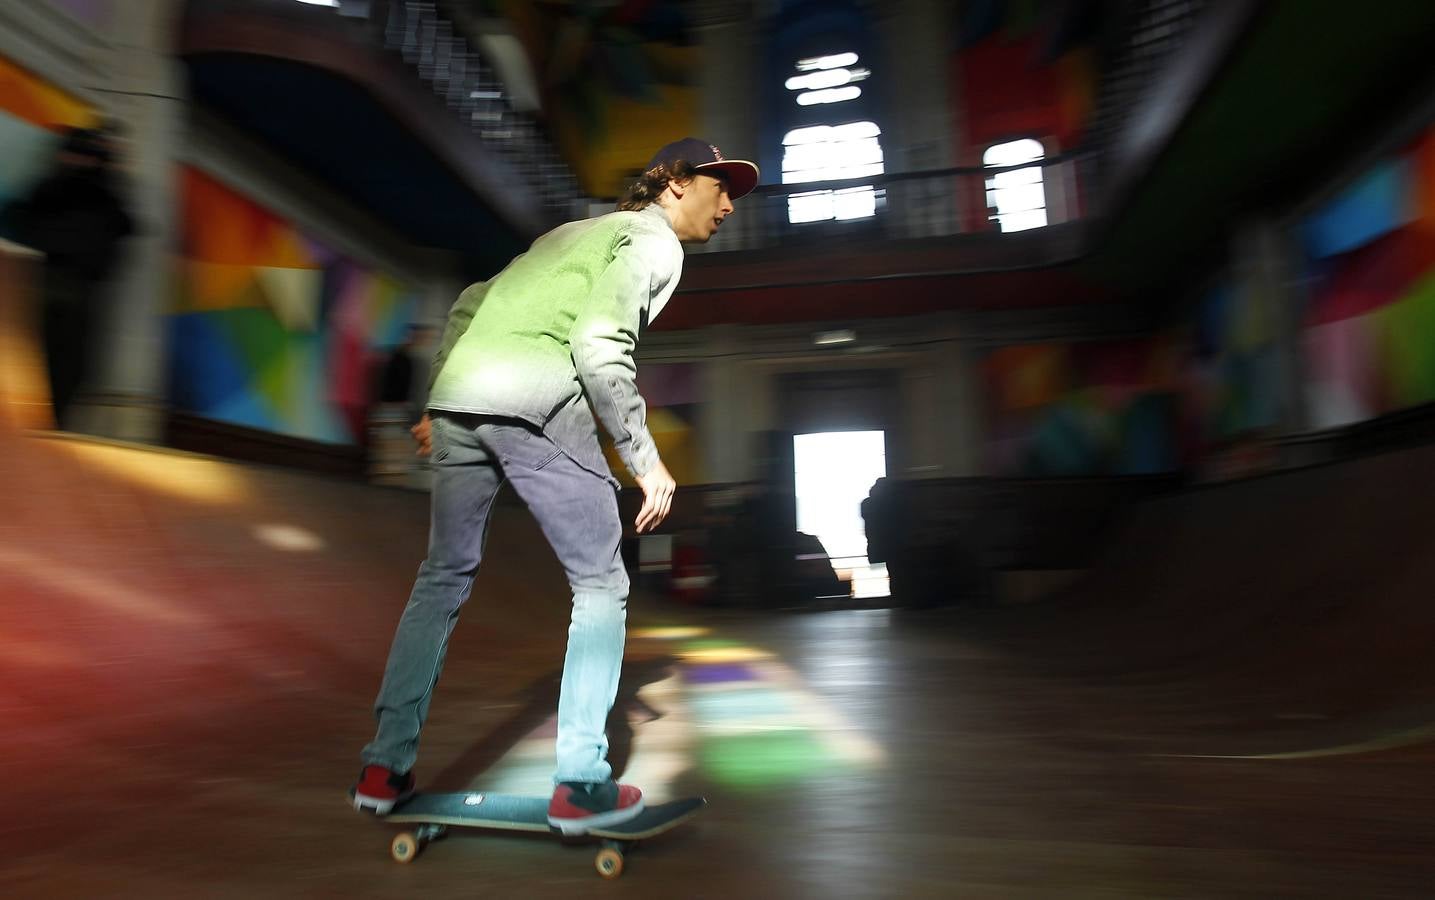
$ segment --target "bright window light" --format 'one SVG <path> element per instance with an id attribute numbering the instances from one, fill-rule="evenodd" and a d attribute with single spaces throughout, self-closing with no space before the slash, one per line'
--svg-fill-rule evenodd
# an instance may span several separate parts
<path id="1" fill-rule="evenodd" d="M 789 195 L 789 222 L 796 224 L 830 220 L 834 218 L 831 191 L 816 191 Z"/>
<path id="2" fill-rule="evenodd" d="M 835 69 L 815 71 L 808 74 L 795 76 L 788 78 L 785 85 L 788 90 L 798 90 L 811 91 L 837 87 L 866 79 L 870 73 L 867 69 Z"/>
<path id="3" fill-rule="evenodd" d="M 800 71 L 808 71 L 829 69 L 854 65 L 860 59 L 855 52 L 844 52 L 839 54 L 817 57 L 806 58 L 797 61 L 796 68 Z"/>
<path id="4" fill-rule="evenodd" d="M 885 173 L 884 153 L 880 142 L 881 129 L 873 121 L 863 121 L 809 125 L 790 130 L 783 138 L 782 182 L 792 184 L 863 178 Z M 801 92 L 796 98 L 798 105 L 808 106 L 838 103 L 861 97 L 862 90 L 851 82 L 867 79 L 871 73 L 866 69 L 852 68 L 858 60 L 857 53 L 848 52 L 800 60 L 794 65 L 799 74 L 787 78 L 786 88 Z M 800 223 L 867 218 L 876 214 L 884 193 L 869 185 L 835 190 L 809 191 L 789 196 L 789 222 Z"/>
<path id="5" fill-rule="evenodd" d="M 797 103 L 802 106 L 837 103 L 855 99 L 863 93 L 859 87 L 849 85 L 842 87 L 803 93 L 798 95 Z"/>
<path id="6" fill-rule="evenodd" d="M 783 156 L 783 182 L 789 184 L 877 175 L 883 172 L 883 156 L 880 144 L 876 138 L 860 138 L 855 140 L 838 140 L 787 146 Z"/>
<path id="7" fill-rule="evenodd" d="M 789 221 L 794 224 L 830 220 L 848 220 L 872 217 L 876 213 L 879 195 L 871 186 L 834 190 L 814 191 L 791 195 L 789 199 Z"/>
<path id="8" fill-rule="evenodd" d="M 852 591 L 866 597 L 886 595 L 885 569 L 879 572 L 868 563 L 865 526 L 861 516 L 861 503 L 876 480 L 886 475 L 885 434 L 881 431 L 863 431 L 794 435 L 794 472 L 798 530 L 818 537 L 826 550 L 835 570 L 850 583 Z"/>
<path id="9" fill-rule="evenodd" d="M 986 179 L 987 206 L 994 212 L 989 213 L 989 218 L 998 222 L 1001 232 L 1013 232 L 1046 226 L 1047 220 L 1042 168 L 1040 164 L 994 174 Z M 1019 166 L 1027 163 L 1038 163 L 1045 157 L 1041 143 L 1029 138 L 990 146 L 983 155 L 983 165 L 991 167 Z"/>
<path id="10" fill-rule="evenodd" d="M 792 145 L 785 148 L 783 159 L 783 183 L 794 184 L 806 182 L 864 177 L 881 174 L 883 170 L 883 156 L 880 144 L 876 138 L 860 138 L 852 140 L 838 140 Z"/>
<path id="11" fill-rule="evenodd" d="M 870 186 L 833 191 L 833 219 L 846 220 L 871 217 L 876 213 L 876 194 Z"/>
<path id="12" fill-rule="evenodd" d="M 989 166 L 1012 166 L 1039 161 L 1045 156 L 1041 142 L 1028 138 L 990 146 L 983 155 L 983 164 Z"/>
<path id="13" fill-rule="evenodd" d="M 1003 213 L 1000 219 L 1001 228 L 1002 232 L 1014 232 L 1043 227 L 1047 224 L 1045 209 Z"/>
<path id="14" fill-rule="evenodd" d="M 340 5 L 339 0 L 298 0 L 296 1 L 310 5 L 332 7 L 337 7 Z"/>
<path id="15" fill-rule="evenodd" d="M 783 141 L 784 146 L 879 137 L 881 132 L 877 125 L 869 121 L 862 121 L 838 125 L 821 125 L 795 129 L 787 133 Z"/>
<path id="16" fill-rule="evenodd" d="M 787 79 L 785 85 L 788 90 L 817 90 L 845 85 L 850 81 L 849 70 L 843 69 L 834 69 L 814 72 L 806 75 L 793 76 Z"/>

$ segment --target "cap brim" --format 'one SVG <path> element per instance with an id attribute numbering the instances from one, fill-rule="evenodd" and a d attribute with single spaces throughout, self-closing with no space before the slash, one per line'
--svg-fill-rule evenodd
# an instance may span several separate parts
<path id="1" fill-rule="evenodd" d="M 760 177 L 758 168 L 754 163 L 743 160 L 723 160 L 696 166 L 696 171 L 705 174 L 720 174 L 727 180 L 729 197 L 735 200 L 747 195 L 757 186 Z"/>

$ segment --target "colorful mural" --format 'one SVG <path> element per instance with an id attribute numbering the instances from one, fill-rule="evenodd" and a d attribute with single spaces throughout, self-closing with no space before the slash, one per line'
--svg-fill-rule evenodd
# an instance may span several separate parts
<path id="1" fill-rule="evenodd" d="M 181 234 L 175 301 L 170 323 L 171 346 L 170 399 L 176 409 L 206 418 L 328 443 L 361 443 L 373 382 L 372 373 L 384 350 L 400 343 L 416 309 L 415 297 L 405 286 L 335 252 L 230 187 L 194 167 L 183 167 L 180 172 Z"/>
<path id="2" fill-rule="evenodd" d="M 1147 339 L 1070 343 L 1048 343 L 1010 346 L 991 352 L 982 365 L 988 408 L 988 473 L 1001 476 L 1068 477 L 1092 475 L 1145 474 L 1175 470 L 1186 452 L 1181 400 L 1187 353 L 1184 343 L 1168 336 Z"/>
<path id="3" fill-rule="evenodd" d="M 1307 305 L 1303 333 L 1307 402 L 1314 427 L 1342 426 L 1435 400 L 1435 129 L 1431 129 L 1409 149 L 1373 168 L 1343 193 L 1301 223 L 1300 235 L 1306 258 Z"/>
<path id="4" fill-rule="evenodd" d="M 590 196 L 616 196 L 632 173 L 642 168 L 655 150 L 677 136 L 695 132 L 699 97 L 691 75 L 701 67 L 700 51 L 691 36 L 688 15 L 682 5 L 635 0 L 614 3 L 597 0 L 573 0 L 563 3 L 533 3 L 526 0 L 486 0 L 487 11 L 507 19 L 524 45 L 541 92 L 546 121 L 584 189 Z"/>
<path id="5" fill-rule="evenodd" d="M 984 151 L 993 144 L 1030 137 L 1059 152 L 1077 147 L 1093 111 L 1097 73 L 1094 45 L 1098 20 L 1088 5 L 1032 0 L 975 0 L 961 4 L 949 73 L 952 95 L 959 114 L 953 117 L 955 149 L 958 165 L 982 165 Z M 959 198 L 964 230 L 990 228 L 986 194 L 972 190 Z"/>
<path id="6" fill-rule="evenodd" d="M 1198 439 L 1198 452 L 1204 452 L 1265 433 L 1279 424 L 1281 389 L 1274 298 L 1261 295 L 1254 287 L 1228 275 L 1208 290 L 1198 303 L 1192 330 L 1191 368 L 1186 385 Z"/>
<path id="7" fill-rule="evenodd" d="M 49 170 L 61 130 L 68 127 L 86 127 L 96 125 L 99 117 L 92 107 L 5 59 L 0 57 L 0 161 L 0 207 L 23 194 Z"/>
<path id="8" fill-rule="evenodd" d="M 1038 0 L 975 0 L 962 4 L 952 71 L 956 96 L 962 98 L 961 147 L 972 164 L 979 163 L 982 150 L 991 143 L 1022 137 L 1053 138 L 1060 147 L 1069 148 L 1077 143 L 1091 113 L 1095 94 L 1096 72 L 1093 47 L 1097 18 L 1079 5 Z"/>

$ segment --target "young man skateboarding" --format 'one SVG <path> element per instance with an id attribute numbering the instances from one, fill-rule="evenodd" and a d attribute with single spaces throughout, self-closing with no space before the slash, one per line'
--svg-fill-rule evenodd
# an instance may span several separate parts
<path id="1" fill-rule="evenodd" d="M 754 163 L 723 159 L 716 147 L 692 137 L 664 146 L 610 214 L 561 226 L 544 235 L 493 279 L 466 289 L 452 308 L 434 367 L 427 414 L 414 429 L 422 454 L 431 455 L 434 473 L 429 548 L 395 635 L 376 704 L 377 736 L 362 750 L 363 770 L 351 793 L 355 807 L 382 815 L 413 791 L 417 743 L 452 630 L 479 567 L 490 510 L 501 484 L 509 481 L 535 517 L 567 574 L 574 595 L 558 710 L 557 765 L 549 822 L 569 833 L 626 822 L 643 810 L 641 791 L 612 779 L 605 725 L 619 684 L 629 583 L 620 555 L 621 534 L 616 487 L 599 446 L 594 412 L 645 495 L 635 526 L 640 533 L 655 528 L 669 513 L 675 486 L 646 427 L 646 405 L 636 389 L 633 353 L 642 328 L 657 316 L 679 283 L 685 242 L 707 242 L 759 177 Z"/>

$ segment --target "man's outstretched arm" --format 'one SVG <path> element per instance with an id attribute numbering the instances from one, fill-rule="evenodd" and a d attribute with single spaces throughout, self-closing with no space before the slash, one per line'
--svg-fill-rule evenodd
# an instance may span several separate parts
<path id="1" fill-rule="evenodd" d="M 646 405 L 636 386 L 636 365 L 633 355 L 655 282 L 663 289 L 678 275 L 664 262 L 671 258 L 670 248 L 661 236 L 637 232 L 623 237 L 612 260 L 597 280 L 571 335 L 573 360 L 588 400 L 624 464 L 644 491 L 645 502 L 636 524 L 640 532 L 654 528 L 668 515 L 676 485 L 660 458 L 646 423 Z"/>

